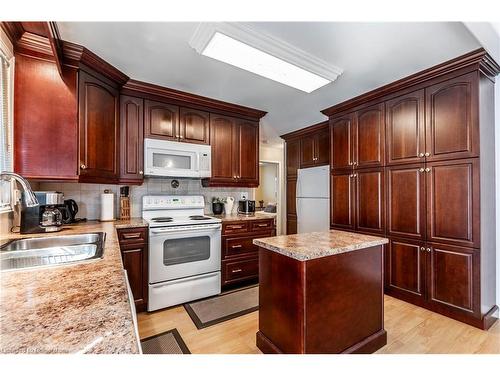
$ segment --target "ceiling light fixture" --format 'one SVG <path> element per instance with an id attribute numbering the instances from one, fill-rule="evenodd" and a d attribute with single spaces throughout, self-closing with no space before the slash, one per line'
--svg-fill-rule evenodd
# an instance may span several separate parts
<path id="1" fill-rule="evenodd" d="M 335 80 L 342 71 L 282 41 L 255 31 L 241 24 L 220 23 L 222 24 L 200 24 L 189 44 L 201 54 L 240 68 L 300 90 L 309 93 Z"/>

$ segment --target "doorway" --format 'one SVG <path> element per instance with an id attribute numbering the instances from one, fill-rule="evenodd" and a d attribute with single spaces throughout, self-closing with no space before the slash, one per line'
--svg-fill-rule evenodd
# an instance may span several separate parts
<path id="1" fill-rule="evenodd" d="M 262 213 L 276 218 L 276 231 L 278 235 L 281 234 L 281 190 L 280 167 L 280 163 L 276 161 L 269 161 L 261 160 L 259 163 L 259 170 L 260 182 L 259 186 L 255 191 L 256 212 Z"/>

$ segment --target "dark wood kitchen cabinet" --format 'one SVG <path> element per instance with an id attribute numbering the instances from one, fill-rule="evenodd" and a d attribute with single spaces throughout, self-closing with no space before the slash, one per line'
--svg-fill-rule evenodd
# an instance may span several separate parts
<path id="1" fill-rule="evenodd" d="M 422 162 L 426 152 L 425 145 L 424 94 L 424 89 L 422 89 L 411 93 L 399 96 L 386 102 L 386 149 L 387 165 Z"/>
<path id="2" fill-rule="evenodd" d="M 297 171 L 300 167 L 300 145 L 301 139 L 295 139 L 293 140 L 287 141 L 285 146 L 286 150 L 286 175 L 288 179 L 297 177 Z"/>
<path id="3" fill-rule="evenodd" d="M 145 100 L 144 106 L 145 110 L 144 120 L 145 124 L 145 137 L 150 138 L 154 138 L 166 140 L 180 140 L 179 127 L 179 107 L 171 104 L 150 100 Z"/>
<path id="4" fill-rule="evenodd" d="M 330 158 L 330 131 L 327 126 L 325 129 L 315 132 L 311 135 L 302 137 L 300 140 L 301 144 L 300 145 L 301 150 L 300 157 L 300 168 L 312 167 L 329 164 Z"/>
<path id="5" fill-rule="evenodd" d="M 426 149 L 428 153 L 427 161 L 432 161 L 474 157 L 478 156 L 479 147 L 478 100 L 478 93 L 479 87 L 478 76 L 477 72 L 473 72 L 432 85 L 425 89 L 426 117 Z"/>
<path id="6" fill-rule="evenodd" d="M 143 152 L 144 134 L 144 103 L 143 99 L 124 95 L 120 96 L 120 175 L 119 179 L 121 184 L 142 184 L 144 176 L 144 156 Z"/>
<path id="7" fill-rule="evenodd" d="M 98 74 L 92 75 L 83 70 L 79 71 L 79 96 L 78 100 L 79 106 L 79 145 L 80 166 L 79 182 L 117 183 L 120 171 L 119 160 L 119 137 L 120 133 L 119 112 L 119 90 Z"/>
<path id="8" fill-rule="evenodd" d="M 259 183 L 259 170 L 258 166 L 259 160 L 259 131 L 258 122 L 220 115 L 210 114 L 210 142 L 212 150 L 212 175 L 210 179 L 205 179 L 202 181 L 204 186 L 230 186 L 257 187 Z"/>
<path id="9" fill-rule="evenodd" d="M 222 244 L 221 248 L 222 254 L 222 286 L 224 289 L 240 285 L 246 282 L 253 282 L 258 280 L 259 271 L 258 264 L 258 247 L 252 243 L 253 239 L 258 238 L 271 237 L 276 235 L 274 218 L 264 219 L 257 219 L 227 221 L 223 221 L 222 228 Z"/>
<path id="10" fill-rule="evenodd" d="M 351 219 L 353 201 L 347 204 L 347 198 L 356 195 L 355 205 L 360 203 L 360 186 L 351 175 L 359 176 L 373 163 L 385 171 L 384 201 L 386 222 L 386 234 L 390 239 L 385 258 L 385 293 L 486 330 L 497 320 L 492 316 L 498 310 L 495 300 L 494 273 L 495 236 L 494 187 L 494 105 L 494 78 L 500 71 L 500 67 L 482 50 L 477 50 L 329 108 L 321 112 L 329 116 L 332 129 L 332 163 L 331 226 L 348 230 L 363 231 L 359 223 L 359 211 L 354 205 L 355 219 Z M 376 178 L 366 179 L 367 205 L 375 218 Z M 385 136 L 382 129 L 381 122 L 385 122 Z"/>
<path id="11" fill-rule="evenodd" d="M 286 207 L 287 213 L 286 211 L 287 217 L 287 234 L 297 234 L 297 223 L 296 200 L 296 190 L 297 178 L 288 178 L 286 181 Z"/>
<path id="12" fill-rule="evenodd" d="M 180 109 L 179 132 L 179 139 L 184 142 L 203 144 L 210 144 L 209 112 L 182 107 Z"/>
<path id="13" fill-rule="evenodd" d="M 127 272 L 130 286 L 136 307 L 137 312 L 145 311 L 147 309 L 148 295 L 148 227 L 142 227 L 140 228 L 131 228 L 117 229 L 117 232 L 121 253 L 124 268 Z"/>

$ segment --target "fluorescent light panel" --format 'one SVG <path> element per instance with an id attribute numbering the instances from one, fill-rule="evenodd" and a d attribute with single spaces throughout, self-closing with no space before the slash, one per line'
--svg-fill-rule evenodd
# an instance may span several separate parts
<path id="1" fill-rule="evenodd" d="M 213 36 L 202 52 L 203 55 L 207 56 L 262 76 L 289 86 L 309 93 L 331 82 L 331 81 L 271 55 L 225 35 L 216 31 Z"/>

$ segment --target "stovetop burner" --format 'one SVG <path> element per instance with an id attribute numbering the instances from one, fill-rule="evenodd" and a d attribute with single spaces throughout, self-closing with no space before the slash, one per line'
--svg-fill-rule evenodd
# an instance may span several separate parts
<path id="1" fill-rule="evenodd" d="M 173 218 L 171 217 L 158 217 L 150 219 L 155 222 L 169 222 L 173 221 Z"/>
<path id="2" fill-rule="evenodd" d="M 188 217 L 190 218 L 188 219 L 195 220 L 209 220 L 212 218 L 201 215 L 193 215 Z"/>

